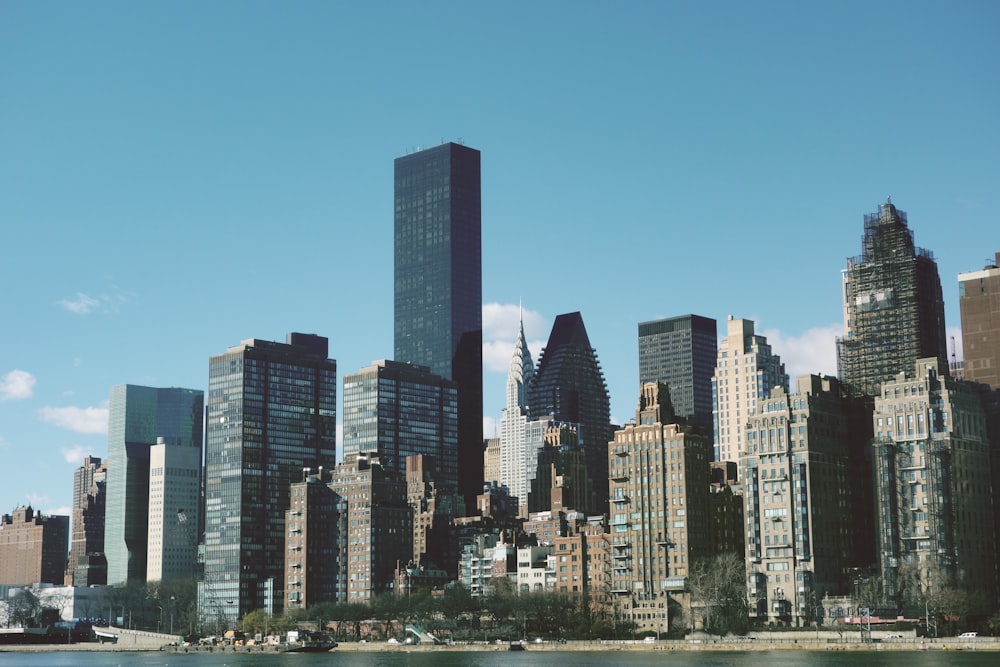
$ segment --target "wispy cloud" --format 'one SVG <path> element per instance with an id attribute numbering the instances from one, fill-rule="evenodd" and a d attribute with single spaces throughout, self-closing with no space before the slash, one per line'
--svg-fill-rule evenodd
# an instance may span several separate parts
<path id="1" fill-rule="evenodd" d="M 815 374 L 836 376 L 837 372 L 836 351 L 836 337 L 843 335 L 843 327 L 838 325 L 811 328 L 798 336 L 785 336 L 777 329 L 763 329 L 760 334 L 766 337 L 774 353 L 780 356 L 792 381 L 799 375 Z"/>
<path id="2" fill-rule="evenodd" d="M 73 445 L 75 446 L 61 448 L 60 451 L 64 459 L 68 463 L 73 464 L 78 466 L 83 464 L 83 459 L 90 454 L 90 450 L 82 445 Z"/>
<path id="3" fill-rule="evenodd" d="M 121 305 L 129 301 L 129 297 L 113 285 L 111 292 L 104 292 L 96 296 L 92 296 L 86 293 L 78 292 L 74 297 L 64 298 L 57 302 L 59 306 L 72 313 L 82 315 L 87 315 L 98 310 L 104 313 L 117 313 Z"/>
<path id="4" fill-rule="evenodd" d="M 36 508 L 41 506 L 52 502 L 52 499 L 48 496 L 42 494 L 34 493 L 29 493 L 27 497 L 27 501 L 31 506 Z"/>
<path id="5" fill-rule="evenodd" d="M 101 304 L 100 300 L 79 291 L 74 298 L 66 298 L 59 301 L 58 304 L 68 311 L 77 314 L 84 315 L 88 314 Z"/>
<path id="6" fill-rule="evenodd" d="M 0 401 L 17 400 L 30 398 L 33 394 L 33 389 L 36 382 L 36 378 L 26 371 L 16 369 L 6 374 L 0 381 Z"/>
<path id="7" fill-rule="evenodd" d="M 516 304 L 487 303 L 483 307 L 483 354 L 484 370 L 505 373 L 509 366 L 514 347 L 519 331 L 519 321 L 523 319 L 525 333 L 533 358 L 536 362 L 548 332 L 546 319 L 536 311 L 527 310 Z"/>
<path id="8" fill-rule="evenodd" d="M 93 434 L 107 434 L 109 410 L 105 407 L 78 407 L 74 406 L 58 407 L 46 406 L 39 410 L 39 416 L 45 421 L 66 429 L 80 433 Z"/>

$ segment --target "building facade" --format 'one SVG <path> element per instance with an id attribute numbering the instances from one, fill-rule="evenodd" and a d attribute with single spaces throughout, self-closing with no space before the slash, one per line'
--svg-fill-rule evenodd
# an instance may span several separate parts
<path id="1" fill-rule="evenodd" d="M 199 574 L 197 561 L 198 531 L 201 503 L 202 452 L 200 447 L 182 447 L 164 438 L 158 438 L 158 443 L 150 448 L 150 468 L 147 564 L 147 581 L 196 580 Z"/>
<path id="2" fill-rule="evenodd" d="M 289 507 L 290 484 L 301 480 L 303 469 L 333 468 L 336 461 L 336 361 L 328 358 L 328 340 L 320 336 L 291 332 L 284 343 L 250 339 L 210 359 L 207 410 L 205 474 L 205 553 L 204 578 L 198 589 L 199 616 L 206 622 L 227 621 L 230 625 L 250 611 L 260 609 L 272 614 L 281 612 L 284 599 L 285 510 Z"/>
<path id="3" fill-rule="evenodd" d="M 715 372 L 712 379 L 714 432 L 714 445 L 713 460 L 739 462 L 744 439 L 744 427 L 748 420 L 755 412 L 758 402 L 768 396 L 771 390 L 776 387 L 788 388 L 788 377 L 780 357 L 773 352 L 765 337 L 754 334 L 754 321 L 729 317 L 727 321 L 727 335 L 720 341 Z"/>
<path id="4" fill-rule="evenodd" d="M 700 427 L 711 442 L 713 422 L 712 378 L 717 360 L 718 346 L 717 321 L 711 318 L 691 314 L 639 323 L 638 330 L 639 364 L 640 385 L 652 382 L 662 382 L 667 385 L 675 414 L 693 425 Z"/>
<path id="5" fill-rule="evenodd" d="M 852 563 L 854 527 L 850 477 L 864 472 L 851 465 L 850 404 L 835 377 L 811 375 L 798 377 L 793 394 L 776 386 L 749 419 L 742 462 L 748 586 L 752 616 L 762 622 L 782 622 L 800 626 L 817 620 L 820 600 L 825 596 L 847 594 L 849 586 L 845 573 Z M 867 505 L 859 510 L 870 511 Z"/>
<path id="6" fill-rule="evenodd" d="M 107 581 L 107 562 L 104 552 L 107 467 L 99 457 L 86 456 L 83 465 L 74 472 L 70 552 L 65 580 L 67 586 L 105 585 Z"/>
<path id="7" fill-rule="evenodd" d="M 147 581 L 149 496 L 150 492 L 150 449 L 162 438 L 173 447 L 193 449 L 200 460 L 202 447 L 204 393 L 200 390 L 180 388 L 156 388 L 132 385 L 120 385 L 111 388 L 109 409 L 107 493 L 105 546 L 108 568 L 108 583 L 112 585 L 133 581 Z"/>
<path id="8" fill-rule="evenodd" d="M 988 264 L 980 271 L 958 274 L 964 364 L 964 379 L 988 384 L 993 390 L 1000 390 L 1000 252 L 996 252 L 995 261 Z"/>
<path id="9" fill-rule="evenodd" d="M 842 272 L 845 335 L 837 340 L 838 376 L 852 393 L 878 397 L 881 383 L 910 370 L 917 359 L 935 356 L 947 369 L 947 355 L 943 295 L 937 265 L 931 252 L 915 246 L 912 232 L 908 227 L 906 214 L 888 201 L 874 213 L 864 216 L 863 254 L 848 260 L 847 268 Z"/>
<path id="10" fill-rule="evenodd" d="M 690 606 L 685 593 L 687 578 L 694 561 L 711 555 L 712 527 L 709 502 L 710 442 L 692 428 L 676 424 L 667 399 L 668 391 L 664 383 L 647 383 L 642 385 L 635 423 L 618 430 L 608 446 L 610 499 L 611 592 L 615 599 L 615 613 L 620 618 L 634 623 L 637 630 L 665 632 L 680 619 L 680 611 Z"/>
<path id="11" fill-rule="evenodd" d="M 912 370 L 882 384 L 880 394 L 875 400 L 874 429 L 875 497 L 879 566 L 888 596 L 916 606 L 924 595 L 940 588 L 955 587 L 980 590 L 987 600 L 994 600 L 997 592 L 997 569 L 993 496 L 990 474 L 991 453 L 1000 443 L 992 442 L 979 384 L 952 379 L 936 356 L 915 361 Z"/>
<path id="12" fill-rule="evenodd" d="M 579 505 L 575 508 L 590 514 L 606 513 L 608 466 L 606 452 L 613 430 L 610 419 L 610 401 L 604 376 L 595 350 L 591 345 L 581 314 L 575 312 L 557 315 L 546 346 L 541 353 L 537 369 L 528 388 L 528 408 L 530 417 L 536 420 L 548 417 L 559 422 L 579 425 L 579 446 L 585 454 L 587 468 L 595 495 L 594 505 L 590 507 Z"/>
<path id="13" fill-rule="evenodd" d="M 482 310 L 482 257 L 480 152 L 463 145 L 448 143 L 395 159 L 394 169 L 394 360 L 427 366 L 434 373 L 457 383 L 459 406 L 458 448 L 455 452 L 462 494 L 470 505 L 481 491 L 483 479 Z"/>
<path id="14" fill-rule="evenodd" d="M 407 456 L 418 455 L 427 456 L 428 468 L 439 488 L 454 490 L 458 488 L 458 461 L 454 455 L 459 443 L 458 389 L 456 383 L 432 372 L 425 366 L 409 363 L 381 360 L 344 379 L 343 449 L 345 457 L 355 455 L 376 455 L 385 468 L 401 476 L 405 474 Z"/>
<path id="15" fill-rule="evenodd" d="M 69 516 L 44 516 L 29 505 L 16 508 L 12 513 L 0 516 L 0 585 L 20 586 L 43 583 L 61 585 L 63 581 L 69 532 Z"/>

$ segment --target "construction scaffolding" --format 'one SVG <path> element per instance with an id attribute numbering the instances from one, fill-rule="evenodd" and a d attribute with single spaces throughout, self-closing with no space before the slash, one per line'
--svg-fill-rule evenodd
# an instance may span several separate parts
<path id="1" fill-rule="evenodd" d="M 880 206 L 877 213 L 864 216 L 863 255 L 848 259 L 848 266 L 843 272 L 845 335 L 837 340 L 838 366 L 839 376 L 854 395 L 876 396 L 882 382 L 910 369 L 917 358 L 937 357 L 947 366 L 947 346 L 944 323 L 944 305 L 937 265 L 931 252 L 915 247 L 912 232 L 908 227 L 906 213 L 898 210 L 890 201 Z"/>

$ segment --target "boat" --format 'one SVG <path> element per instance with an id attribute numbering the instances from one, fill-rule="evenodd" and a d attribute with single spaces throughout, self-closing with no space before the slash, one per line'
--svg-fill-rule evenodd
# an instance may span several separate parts
<path id="1" fill-rule="evenodd" d="M 331 640 L 325 633 L 317 632 L 303 632 L 295 634 L 290 632 L 289 641 L 281 647 L 281 652 L 327 652 L 337 647 L 337 642 Z"/>

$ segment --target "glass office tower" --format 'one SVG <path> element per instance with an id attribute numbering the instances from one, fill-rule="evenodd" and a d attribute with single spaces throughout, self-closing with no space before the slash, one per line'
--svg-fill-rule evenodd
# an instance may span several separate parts
<path id="1" fill-rule="evenodd" d="M 327 358 L 329 341 L 322 336 L 290 333 L 286 343 L 249 339 L 210 360 L 209 391 L 207 401 L 205 480 L 205 552 L 204 581 L 199 584 L 198 601 L 202 623 L 232 626 L 235 620 L 256 609 L 278 614 L 283 607 L 284 524 L 291 484 L 302 480 L 304 469 L 334 468 L 336 455 L 336 361 Z"/>
<path id="2" fill-rule="evenodd" d="M 158 388 L 130 385 L 113 386 L 110 393 L 108 444 L 108 469 L 106 477 L 106 507 L 105 548 L 108 570 L 108 585 L 146 580 L 150 473 L 150 450 L 161 437 L 170 442 L 172 446 L 198 449 L 201 458 L 204 393 L 199 390 L 179 388 Z"/>
<path id="3" fill-rule="evenodd" d="M 483 480 L 482 309 L 480 152 L 462 145 L 448 143 L 395 159 L 394 173 L 394 360 L 428 366 L 432 372 L 458 384 L 458 449 L 456 453 L 460 491 L 469 506 L 474 506 L 475 495 L 481 493 Z"/>

